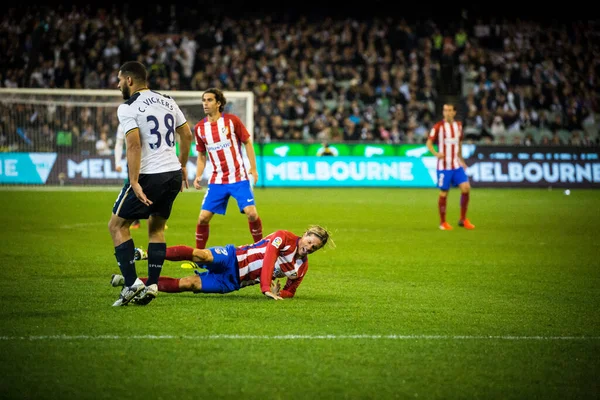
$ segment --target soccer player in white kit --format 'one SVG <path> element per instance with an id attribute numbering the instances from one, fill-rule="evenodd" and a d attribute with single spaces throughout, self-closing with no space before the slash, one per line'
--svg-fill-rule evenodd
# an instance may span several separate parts
<path id="1" fill-rule="evenodd" d="M 157 285 L 166 254 L 166 243 L 164 235 L 165 225 L 170 215 L 173 203 L 178 194 L 188 187 L 186 167 L 192 139 L 191 130 L 184 115 L 174 100 L 168 96 L 152 91 L 147 86 L 147 69 L 138 61 L 129 61 L 122 65 L 118 74 L 118 86 L 125 102 L 118 107 L 118 119 L 125 133 L 127 148 L 126 154 L 129 178 L 114 204 L 111 217 L 108 225 L 115 249 L 115 256 L 124 279 L 124 286 L 119 297 L 112 306 L 123 306 L 131 302 L 142 305 L 148 304 L 158 293 Z M 145 284 L 137 277 L 134 255 L 135 247 L 130 231 L 130 225 L 137 219 L 147 219 L 149 240 L 148 251 L 148 279 Z M 178 158 L 175 150 L 176 134 L 180 139 L 180 153 Z"/>

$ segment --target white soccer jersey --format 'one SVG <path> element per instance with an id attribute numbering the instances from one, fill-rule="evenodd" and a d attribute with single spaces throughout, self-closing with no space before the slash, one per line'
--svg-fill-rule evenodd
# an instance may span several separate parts
<path id="1" fill-rule="evenodd" d="M 176 133 L 176 128 L 187 122 L 179 107 L 173 99 L 168 96 L 147 89 L 137 92 L 129 99 L 118 107 L 118 118 L 126 135 L 134 129 L 139 127 L 141 144 L 141 174 L 151 174 L 174 171 L 181 169 L 181 165 L 175 151 Z"/>

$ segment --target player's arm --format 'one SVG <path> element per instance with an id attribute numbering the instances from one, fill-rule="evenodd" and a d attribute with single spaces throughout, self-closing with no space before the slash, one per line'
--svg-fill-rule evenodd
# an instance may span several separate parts
<path id="1" fill-rule="evenodd" d="M 462 126 L 460 126 L 461 132 L 460 130 L 460 135 L 458 145 L 458 152 L 457 156 L 459 161 L 459 163 L 466 171 L 467 167 L 467 166 L 462 154 L 463 135 L 462 132 Z"/>
<path id="2" fill-rule="evenodd" d="M 124 143 L 124 139 L 122 135 L 118 134 L 116 138 L 115 148 L 114 149 L 115 165 L 115 169 L 118 173 L 122 171 L 122 165 L 121 167 L 122 160 L 122 156 Z"/>
<path id="3" fill-rule="evenodd" d="M 198 152 L 197 162 L 196 169 L 196 176 L 194 182 L 194 187 L 199 190 L 201 187 L 200 183 L 206 166 L 207 161 L 207 157 L 205 152 L 204 151 L 202 152 Z"/>
<path id="4" fill-rule="evenodd" d="M 429 150 L 436 158 L 440 159 L 444 157 L 442 153 L 436 150 L 434 145 L 434 141 L 437 137 L 437 129 L 438 129 L 437 125 L 432 128 L 432 129 L 429 134 L 426 143 L 426 145 Z"/>
<path id="5" fill-rule="evenodd" d="M 252 140 L 250 138 L 244 143 L 247 156 L 249 160 L 250 166 L 248 173 L 252 176 L 254 181 L 253 183 L 255 186 L 258 181 L 258 177 L 256 157 L 254 148 Z"/>
<path id="6" fill-rule="evenodd" d="M 285 286 L 280 290 L 279 295 L 283 298 L 290 298 L 294 297 L 296 291 L 303 279 L 303 276 L 300 277 L 296 279 L 287 279 Z"/>
<path id="7" fill-rule="evenodd" d="M 236 116 L 232 116 L 232 120 L 234 121 L 235 127 L 236 136 L 244 143 L 246 154 L 249 160 L 250 166 L 248 173 L 252 176 L 254 181 L 253 184 L 256 184 L 258 181 L 258 177 L 256 157 L 255 153 L 252 139 L 249 133 L 240 118 Z"/>
<path id="8" fill-rule="evenodd" d="M 279 247 L 283 245 L 284 241 L 281 239 L 285 239 L 281 231 L 274 234 L 274 238 L 267 246 L 262 264 L 260 279 L 261 292 L 270 299 L 281 300 L 281 296 L 277 295 L 271 291 L 271 284 L 275 265 L 279 252 Z"/>
<path id="9" fill-rule="evenodd" d="M 151 205 L 152 203 L 145 195 L 139 183 L 139 179 L 141 164 L 141 141 L 139 128 L 135 127 L 126 133 L 126 138 L 127 148 L 126 155 L 128 164 L 130 185 L 139 200 L 146 205 Z"/>
<path id="10" fill-rule="evenodd" d="M 194 128 L 194 132 L 196 144 L 197 157 L 196 170 L 196 175 L 193 183 L 195 188 L 198 190 L 202 189 L 200 183 L 206 166 L 207 160 L 206 149 L 205 144 L 202 140 L 201 135 L 201 131 L 202 127 L 201 122 L 198 122 Z"/>
<path id="11" fill-rule="evenodd" d="M 192 133 L 188 123 L 187 122 L 180 126 L 176 130 L 180 139 L 180 149 L 179 160 L 182 168 L 183 178 L 182 186 L 181 191 L 189 187 L 187 173 L 187 164 L 189 156 L 191 146 L 192 138 Z"/>

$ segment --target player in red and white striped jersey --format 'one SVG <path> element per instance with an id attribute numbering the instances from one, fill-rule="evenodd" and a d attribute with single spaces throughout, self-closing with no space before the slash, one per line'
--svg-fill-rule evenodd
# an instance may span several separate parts
<path id="1" fill-rule="evenodd" d="M 443 120 L 436 123 L 430 131 L 426 144 L 432 154 L 437 157 L 437 187 L 440 189 L 438 203 L 441 230 L 452 230 L 452 226 L 446 221 L 446 210 L 447 198 L 450 186 L 458 186 L 461 190 L 459 226 L 469 229 L 474 229 L 475 227 L 466 216 L 470 197 L 470 184 L 466 172 L 466 165 L 462 156 L 462 149 L 463 131 L 461 122 L 455 120 L 456 110 L 454 104 L 443 104 Z"/>
<path id="2" fill-rule="evenodd" d="M 239 246 L 232 245 L 211 247 L 206 249 L 200 249 L 187 246 L 171 246 L 171 261 L 193 260 L 194 267 L 207 269 L 203 272 L 197 271 L 195 275 L 181 278 L 160 277 L 158 285 L 159 292 L 178 292 L 191 291 L 197 293 L 228 293 L 247 286 L 260 284 L 261 292 L 269 298 L 278 300 L 294 296 L 308 269 L 308 255 L 322 248 L 327 244 L 333 249 L 335 246 L 328 231 L 319 225 L 312 225 L 300 236 L 286 230 L 275 231 L 256 243 Z M 278 278 L 286 278 L 286 285 L 280 291 Z M 115 287 L 121 281 L 113 276 L 112 282 Z"/>
<path id="3" fill-rule="evenodd" d="M 226 99 L 222 91 L 216 88 L 210 88 L 203 93 L 202 99 L 205 117 L 195 125 L 194 132 L 198 157 L 196 176 L 193 186 L 198 190 L 202 189 L 201 181 L 207 162 L 207 153 L 214 171 L 208 180 L 208 187 L 201 208 L 196 229 L 196 247 L 201 249 L 206 247 L 209 235 L 209 224 L 214 214 L 226 214 L 229 198 L 233 196 L 237 202 L 239 211 L 247 216 L 250 232 L 255 242 L 262 238 L 262 222 L 258 214 L 252 188 L 258 179 L 256 160 L 253 144 L 249 133 L 239 117 L 233 114 L 223 113 L 226 103 Z M 242 153 L 242 144 L 251 167 L 247 172 Z"/>

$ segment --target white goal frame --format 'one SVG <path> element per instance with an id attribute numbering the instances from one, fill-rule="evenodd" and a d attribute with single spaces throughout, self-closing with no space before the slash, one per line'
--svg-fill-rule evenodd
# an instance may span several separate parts
<path id="1" fill-rule="evenodd" d="M 67 96 L 103 96 L 107 98 L 115 98 L 115 108 L 123 102 L 121 94 L 117 88 L 113 89 L 59 89 L 37 88 L 0 88 L 0 102 L 10 105 L 12 96 L 23 95 L 33 95 L 62 96 L 66 98 L 54 100 L 42 99 L 36 104 L 47 104 L 53 103 L 56 104 L 68 105 L 69 103 Z M 254 93 L 250 91 L 223 91 L 228 103 L 233 99 L 246 99 L 244 115 L 238 115 L 243 121 L 251 137 L 254 138 Z M 157 92 L 173 97 L 179 106 L 189 105 L 189 100 L 193 99 L 193 104 L 198 104 L 204 92 L 200 91 L 165 90 Z M 33 104 L 37 103 L 34 99 L 28 99 L 26 103 Z M 197 121 L 188 121 L 192 129 Z M 105 102 L 95 104 L 99 106 L 106 106 Z M 90 102 L 90 106 L 96 103 Z"/>

